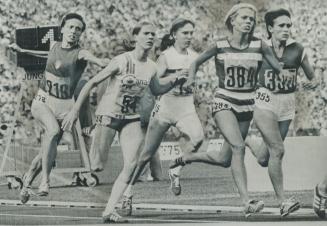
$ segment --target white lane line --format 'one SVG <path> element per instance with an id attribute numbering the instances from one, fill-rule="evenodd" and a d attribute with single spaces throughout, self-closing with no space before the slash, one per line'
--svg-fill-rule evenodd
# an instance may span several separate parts
<path id="1" fill-rule="evenodd" d="M 143 203 L 133 203 L 133 210 L 154 210 L 159 211 L 172 210 L 176 211 L 177 210 L 185 212 L 186 211 L 190 212 L 193 211 L 201 211 L 224 212 L 242 212 L 244 208 L 236 206 L 219 206 L 197 205 L 187 205 L 165 204 Z M 0 205 L 25 206 L 33 206 L 38 207 L 36 206 L 51 207 L 67 207 L 65 208 L 74 207 L 99 208 L 105 208 L 105 203 L 78 202 L 51 201 L 30 201 L 26 204 L 22 205 L 19 200 L 10 200 L 0 199 Z M 301 215 L 314 214 L 312 208 L 302 208 L 291 215 Z M 280 215 L 279 208 L 267 207 L 260 213 L 269 214 Z"/>
<path id="2" fill-rule="evenodd" d="M 199 220 L 193 219 L 195 220 L 187 219 L 163 219 L 145 218 L 125 218 L 130 222 L 140 222 L 144 221 L 151 222 L 176 222 L 195 223 L 215 223 L 220 222 L 218 223 L 227 222 L 229 221 L 216 221 L 210 220 L 212 221 L 204 220 Z M 14 217 L 18 217 L 45 218 L 51 218 L 70 219 L 86 219 L 95 220 L 99 220 L 103 221 L 101 217 L 91 217 L 75 216 L 55 215 L 57 216 L 51 215 L 44 215 L 24 214 L 12 214 L 0 213 L 0 216 Z"/>

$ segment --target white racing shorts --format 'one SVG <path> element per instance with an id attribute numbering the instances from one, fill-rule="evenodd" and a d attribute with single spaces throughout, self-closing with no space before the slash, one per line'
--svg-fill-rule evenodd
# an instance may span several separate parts
<path id="1" fill-rule="evenodd" d="M 202 125 L 195 109 L 193 95 L 187 96 L 183 96 L 164 95 L 160 99 L 155 105 L 150 117 L 156 118 L 156 119 L 167 123 L 174 126 L 189 137 L 191 141 L 194 146 L 198 144 L 202 140 L 204 136 Z"/>
<path id="2" fill-rule="evenodd" d="M 74 99 L 60 99 L 52 96 L 47 93 L 44 90 L 40 89 L 39 90 L 37 94 L 34 98 L 32 105 L 32 112 L 37 111 L 37 107 L 41 105 L 45 105 L 49 107 L 52 112 L 57 120 L 61 120 L 69 113 L 72 108 L 74 103 Z"/>
<path id="3" fill-rule="evenodd" d="M 273 93 L 269 90 L 265 88 L 261 87 L 256 92 L 255 102 L 255 106 L 260 109 L 263 109 L 268 110 L 272 112 L 277 116 L 277 120 L 280 121 L 290 120 L 294 119 L 295 113 L 295 97 L 294 93 L 283 94 L 279 94 Z"/>

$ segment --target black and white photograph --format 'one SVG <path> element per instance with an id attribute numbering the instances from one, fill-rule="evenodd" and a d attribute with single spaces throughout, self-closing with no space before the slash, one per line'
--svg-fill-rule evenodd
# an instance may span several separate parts
<path id="1" fill-rule="evenodd" d="M 68 0 L 0 0 L 0 225 L 103 225 L 107 224 L 130 225 L 249 225 L 271 226 L 326 225 L 327 185 L 327 1 L 321 0 Z"/>

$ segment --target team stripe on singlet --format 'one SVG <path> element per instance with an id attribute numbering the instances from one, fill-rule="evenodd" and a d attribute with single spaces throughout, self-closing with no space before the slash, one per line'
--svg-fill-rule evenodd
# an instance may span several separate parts
<path id="1" fill-rule="evenodd" d="M 166 72 L 169 73 L 173 73 L 177 72 L 177 69 L 167 69 Z"/>
<path id="2" fill-rule="evenodd" d="M 226 40 L 221 40 L 223 41 L 218 41 L 217 44 L 217 48 L 231 48 L 231 47 L 230 43 Z M 247 48 L 261 48 L 261 40 L 254 40 L 256 41 L 251 41 L 249 47 Z"/>
<path id="3" fill-rule="evenodd" d="M 219 53 L 221 54 L 217 54 L 217 59 L 222 60 L 227 60 L 225 59 L 232 60 L 251 60 L 262 61 L 262 54 L 258 53 Z"/>
<path id="4" fill-rule="evenodd" d="M 126 55 L 127 60 L 126 73 L 127 74 L 135 74 L 135 65 L 132 60 L 130 56 L 128 55 Z"/>
<path id="5" fill-rule="evenodd" d="M 234 97 L 230 97 L 219 93 L 216 93 L 215 96 L 216 98 L 220 98 L 225 100 L 233 104 L 240 106 L 250 105 L 254 105 L 255 102 L 254 99 L 243 99 L 243 100 L 232 98 Z"/>

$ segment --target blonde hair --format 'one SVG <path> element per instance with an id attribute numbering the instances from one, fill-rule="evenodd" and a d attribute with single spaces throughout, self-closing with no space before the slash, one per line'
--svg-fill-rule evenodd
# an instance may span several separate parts
<path id="1" fill-rule="evenodd" d="M 237 14 L 239 10 L 245 8 L 253 10 L 255 14 L 254 23 L 254 25 L 250 33 L 253 34 L 254 29 L 256 24 L 256 19 L 257 11 L 256 7 L 250 4 L 246 3 L 241 3 L 234 5 L 228 12 L 226 15 L 224 20 L 225 24 L 225 25 L 230 32 L 231 32 L 233 31 L 233 27 L 231 23 L 232 18 L 234 18 Z"/>

